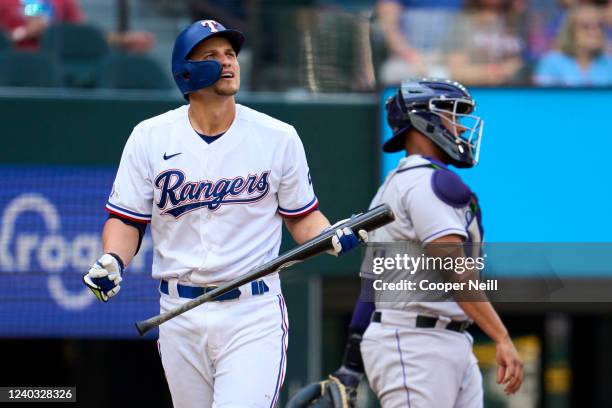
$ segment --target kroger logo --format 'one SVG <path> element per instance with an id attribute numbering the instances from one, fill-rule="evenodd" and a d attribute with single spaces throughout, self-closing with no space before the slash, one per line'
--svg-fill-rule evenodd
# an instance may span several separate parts
<path id="1" fill-rule="evenodd" d="M 0 222 L 0 271 L 7 273 L 39 273 L 45 276 L 49 295 L 62 308 L 76 311 L 85 309 L 96 299 L 84 285 L 75 285 L 74 281 L 80 282 L 81 277 L 102 253 L 101 242 L 102 222 L 104 218 L 94 217 L 68 229 L 62 227 L 62 219 L 55 205 L 46 197 L 39 193 L 23 193 L 8 202 L 3 211 Z M 130 273 L 141 273 L 150 270 L 149 265 L 144 265 L 151 248 L 151 241 L 147 236 L 143 241 L 140 251 L 129 266 Z M 70 285 L 66 285 L 67 278 L 74 282 Z M 65 217 L 73 217 L 79 214 L 66 214 Z M 100 214 L 104 211 L 100 205 Z"/>

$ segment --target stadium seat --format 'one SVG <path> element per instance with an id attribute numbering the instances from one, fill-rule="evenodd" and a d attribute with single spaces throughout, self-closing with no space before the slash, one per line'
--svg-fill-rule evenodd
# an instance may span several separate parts
<path id="1" fill-rule="evenodd" d="M 57 57 L 61 64 L 64 72 L 64 82 L 65 86 L 82 87 L 95 87 L 98 81 L 100 61 L 109 53 L 109 47 L 102 31 L 93 26 L 81 24 L 57 24 L 48 28 L 41 39 L 41 49 Z"/>
<path id="2" fill-rule="evenodd" d="M 3 52 L 12 48 L 12 44 L 7 36 L 4 32 L 0 30 L 0 52 Z"/>
<path id="3" fill-rule="evenodd" d="M 43 53 L 35 53 L 19 51 L 7 51 L 0 54 L 0 86 L 41 87 L 53 87 L 62 85 L 60 65 L 50 55 Z"/>
<path id="4" fill-rule="evenodd" d="M 158 63 L 148 56 L 120 53 L 113 53 L 102 62 L 100 70 L 101 75 L 100 82 L 100 87 L 106 88 L 123 89 L 156 89 L 163 90 L 171 88 L 170 78 L 169 74 L 165 73 Z"/>

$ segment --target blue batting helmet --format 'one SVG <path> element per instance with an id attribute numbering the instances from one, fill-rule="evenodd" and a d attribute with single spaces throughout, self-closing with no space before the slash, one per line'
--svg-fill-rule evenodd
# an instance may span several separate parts
<path id="1" fill-rule="evenodd" d="M 199 43 L 207 39 L 215 37 L 222 37 L 227 39 L 236 53 L 238 54 L 243 44 L 245 39 L 243 34 L 237 30 L 227 29 L 221 24 L 213 20 L 200 20 L 190 25 L 179 34 L 175 42 L 172 55 L 172 72 L 175 82 L 186 100 L 189 93 L 213 85 L 219 78 L 222 71 L 222 67 L 220 63 L 214 60 L 198 61 L 192 61 L 188 59 L 191 52 Z"/>
<path id="2" fill-rule="evenodd" d="M 395 152 L 403 150 L 406 131 L 414 129 L 426 136 L 445 152 L 449 159 L 450 163 L 458 167 L 472 167 L 477 163 L 483 126 L 483 122 L 480 117 L 471 115 L 475 107 L 475 102 L 465 87 L 457 82 L 444 79 L 425 79 L 410 79 L 403 82 L 395 95 L 388 99 L 386 103 L 387 120 L 393 132 L 393 136 L 383 146 L 384 152 Z"/>

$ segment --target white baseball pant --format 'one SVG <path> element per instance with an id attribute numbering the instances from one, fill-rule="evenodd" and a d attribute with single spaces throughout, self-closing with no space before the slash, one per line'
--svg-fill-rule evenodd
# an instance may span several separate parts
<path id="1" fill-rule="evenodd" d="M 162 362 L 175 408 L 274 407 L 277 402 L 284 378 L 286 365 L 286 352 L 288 337 L 288 323 L 286 306 L 280 290 L 280 284 L 271 285 L 270 292 L 257 296 L 241 297 L 235 300 L 217 301 L 206 303 L 172 319 L 160 326 L 159 347 Z M 160 311 L 164 312 L 189 300 L 175 296 L 161 294 Z"/>
<path id="2" fill-rule="evenodd" d="M 467 333 L 460 333 L 441 328 L 415 328 L 413 319 L 407 318 L 404 311 L 391 311 L 383 310 L 381 323 L 371 322 L 363 337 L 361 348 L 365 369 L 370 385 L 384 408 L 483 408 L 482 376 L 472 349 L 472 337 Z M 397 319 L 384 319 L 393 315 Z"/>

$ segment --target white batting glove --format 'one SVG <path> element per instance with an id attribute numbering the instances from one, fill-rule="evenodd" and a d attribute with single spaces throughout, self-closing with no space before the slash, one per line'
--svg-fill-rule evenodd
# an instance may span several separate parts
<path id="1" fill-rule="evenodd" d="M 122 281 L 123 263 L 119 257 L 115 254 L 107 253 L 97 260 L 95 264 L 92 266 L 87 274 L 83 276 L 83 281 L 86 286 L 89 287 L 96 297 L 101 301 L 106 302 L 120 291 L 120 282 Z"/>
<path id="2" fill-rule="evenodd" d="M 327 251 L 328 254 L 336 256 L 340 256 L 345 254 L 349 251 L 359 246 L 361 242 L 366 243 L 368 242 L 368 235 L 366 230 L 359 230 L 358 232 L 359 238 L 355 235 L 351 228 L 345 227 L 336 229 L 335 234 L 332 238 L 332 243 L 333 249 Z M 350 219 L 344 219 L 325 229 L 323 233 L 333 229 L 349 220 Z"/>

